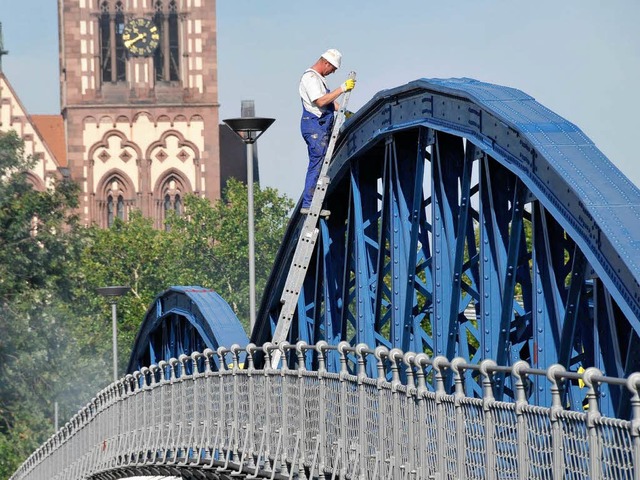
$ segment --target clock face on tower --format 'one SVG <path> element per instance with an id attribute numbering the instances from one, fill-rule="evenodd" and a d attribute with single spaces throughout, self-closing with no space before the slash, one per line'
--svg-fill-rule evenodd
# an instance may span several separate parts
<path id="1" fill-rule="evenodd" d="M 144 18 L 134 18 L 127 23 L 124 27 L 122 35 L 123 44 L 133 55 L 145 57 L 152 55 L 158 46 L 160 38 L 158 28 L 151 20 Z"/>

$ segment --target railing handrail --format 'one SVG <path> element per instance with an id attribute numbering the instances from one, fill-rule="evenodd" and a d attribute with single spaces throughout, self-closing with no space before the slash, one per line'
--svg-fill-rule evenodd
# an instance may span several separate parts
<path id="1" fill-rule="evenodd" d="M 596 419 L 626 431 L 631 438 L 640 438 L 640 373 L 634 373 L 625 379 L 604 376 L 597 368 L 588 368 L 582 373 L 566 371 L 561 365 L 552 365 L 547 370 L 533 369 L 524 361 L 518 361 L 511 367 L 500 366 L 491 360 L 485 360 L 476 366 L 459 357 L 449 360 L 441 356 L 432 358 L 424 353 L 407 352 L 379 347 L 372 349 L 362 343 L 353 347 L 344 342 L 334 346 L 321 342 L 315 345 L 299 342 L 294 345 L 283 342 L 277 346 L 273 344 L 221 347 L 215 352 L 209 349 L 150 366 L 125 376 L 103 389 L 83 408 L 31 455 L 11 479 L 29 478 L 29 473 L 78 435 L 89 432 L 88 426 L 111 408 L 123 408 L 140 395 L 183 384 L 189 380 L 198 382 L 202 379 L 219 379 L 220 389 L 248 377 L 282 378 L 313 377 L 321 384 L 336 380 L 342 384 L 352 384 L 351 390 L 365 383 L 394 395 L 401 389 L 406 397 L 419 404 L 425 399 L 434 400 L 436 405 L 459 409 L 471 401 L 465 400 L 464 379 L 467 372 L 477 372 L 483 387 L 483 396 L 480 403 L 487 412 L 495 408 L 514 409 L 517 415 L 540 413 L 549 421 L 584 422 L 585 428 L 592 428 Z M 630 395 L 632 421 L 602 418 L 598 406 L 598 390 L 601 385 L 626 387 Z M 526 394 L 526 377 L 543 375 L 549 382 L 552 404 L 544 407 L 529 405 Z M 564 381 L 584 381 L 585 391 L 585 412 L 565 412 L 561 394 Z M 498 402 L 493 395 L 493 377 L 496 373 L 508 375 L 512 380 L 515 402 Z M 330 353 L 339 355 L 340 371 L 333 374 L 327 371 L 327 357 Z M 270 357 L 276 349 L 290 362 L 282 362 L 282 368 L 275 370 L 271 366 Z M 368 375 L 366 366 L 370 358 L 376 363 L 375 375 Z M 445 375 L 453 375 L 453 389 L 448 391 L 445 387 Z M 234 423 L 235 437 L 241 429 L 246 429 L 248 439 L 250 427 Z M 314 369 L 307 369 L 307 361 L 313 356 Z M 125 433 L 113 431 L 112 438 L 120 438 Z M 634 468 L 640 468 L 640 459 L 634 458 Z M 232 422 L 237 422 L 239 413 L 234 410 Z M 234 449 L 230 447 L 226 451 L 242 451 L 236 443 Z M 255 368 L 260 359 L 265 368 Z M 306 438 L 298 438 L 298 443 L 305 443 Z M 165 390 L 169 396 L 174 390 Z M 253 398 L 249 402 L 256 408 Z M 341 430 L 347 426 L 340 424 Z"/>

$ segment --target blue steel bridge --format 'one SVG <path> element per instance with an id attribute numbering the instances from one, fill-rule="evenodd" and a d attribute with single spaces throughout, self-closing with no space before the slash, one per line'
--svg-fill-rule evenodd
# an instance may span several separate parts
<path id="1" fill-rule="evenodd" d="M 255 328 L 248 339 L 228 305 L 216 293 L 197 287 L 173 287 L 157 297 L 145 316 L 130 359 L 127 375 L 102 391 L 25 462 L 12 479 L 109 479 L 140 475 L 174 474 L 185 478 L 530 479 L 640 479 L 640 373 L 640 302 L 640 192 L 578 128 L 517 89 L 464 79 L 422 79 L 379 93 L 343 125 L 331 163 L 325 205 L 332 215 L 319 219 L 315 248 L 300 291 L 296 314 L 285 342 L 271 342 L 282 305 L 281 300 L 304 219 L 294 212 L 263 296 Z"/>

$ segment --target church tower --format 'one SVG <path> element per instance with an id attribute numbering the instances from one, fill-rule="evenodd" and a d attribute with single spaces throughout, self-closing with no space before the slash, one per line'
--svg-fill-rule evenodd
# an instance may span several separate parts
<path id="1" fill-rule="evenodd" d="M 131 209 L 139 209 L 160 228 L 169 211 L 182 212 L 184 194 L 193 193 L 213 200 L 220 197 L 220 163 L 215 0 L 58 0 L 59 9 L 61 109 L 66 129 L 67 159 L 70 174 L 81 186 L 81 219 L 107 228 L 118 217 L 126 220 Z"/>

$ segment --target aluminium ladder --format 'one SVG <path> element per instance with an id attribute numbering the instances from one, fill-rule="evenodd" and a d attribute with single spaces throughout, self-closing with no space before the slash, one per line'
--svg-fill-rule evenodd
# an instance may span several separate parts
<path id="1" fill-rule="evenodd" d="M 272 342 L 276 345 L 287 339 L 297 305 L 298 299 L 315 246 L 319 231 L 317 224 L 330 180 L 327 174 L 339 132 L 345 120 L 347 105 L 351 94 L 351 90 L 344 93 L 344 99 L 339 109 L 335 119 L 328 147 L 323 162 L 309 210 L 305 220 L 299 237 L 281 297 L 282 307 L 272 339 Z M 273 368 L 277 368 L 280 358 L 279 350 L 274 350 L 272 361 Z M 355 80 L 356 73 L 352 71 L 347 78 Z"/>

